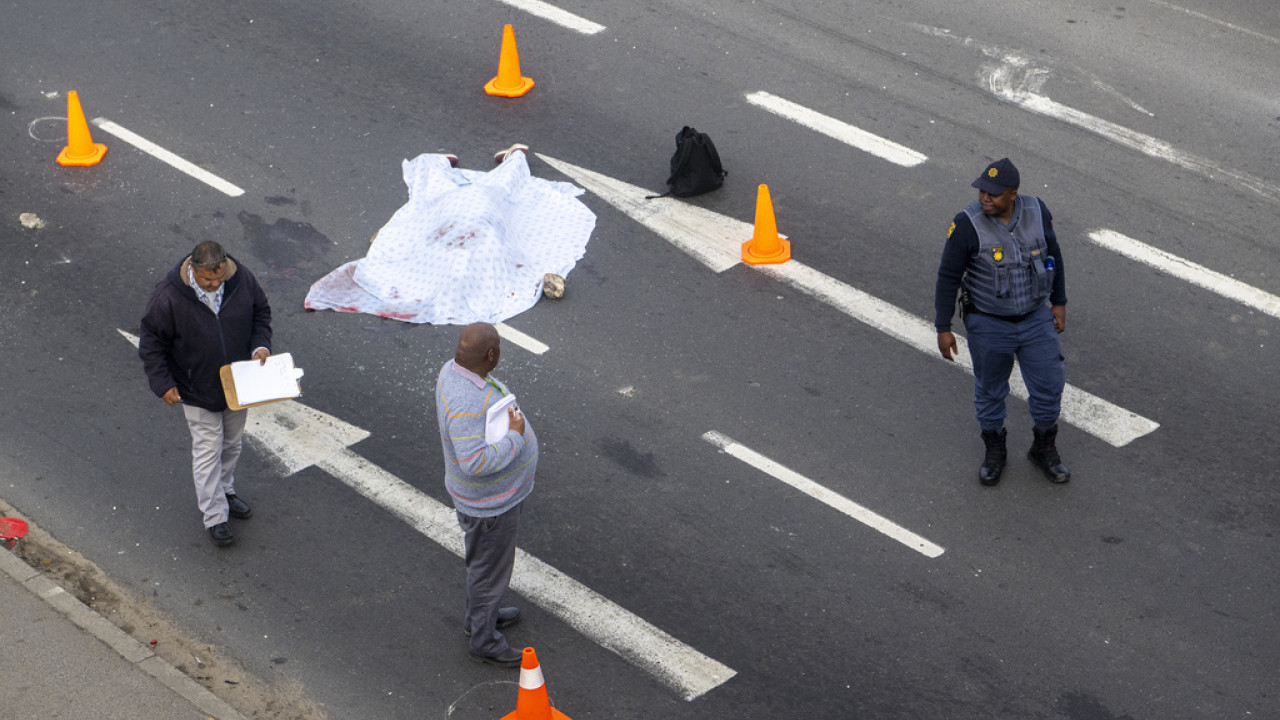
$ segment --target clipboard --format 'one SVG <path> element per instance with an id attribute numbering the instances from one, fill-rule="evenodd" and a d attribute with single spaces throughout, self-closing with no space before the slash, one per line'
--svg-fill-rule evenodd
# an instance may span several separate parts
<path id="1" fill-rule="evenodd" d="M 505 437 L 510 428 L 510 421 L 507 410 L 515 405 L 516 399 L 513 394 L 502 397 L 488 408 L 486 415 L 485 440 L 486 444 L 495 444 Z"/>
<path id="2" fill-rule="evenodd" d="M 254 359 L 229 364 L 221 367 L 219 373 L 227 405 L 233 411 L 298 398 L 301 394 L 300 379 L 304 374 L 302 369 L 295 367 L 290 352 L 269 356 L 265 365 Z M 248 402 L 240 402 L 242 393 Z"/>

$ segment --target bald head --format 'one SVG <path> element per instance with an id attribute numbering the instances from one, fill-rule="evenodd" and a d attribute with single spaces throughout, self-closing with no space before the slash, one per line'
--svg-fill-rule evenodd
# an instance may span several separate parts
<path id="1" fill-rule="evenodd" d="M 477 322 L 466 326 L 462 331 L 455 354 L 455 363 L 483 377 L 497 366 L 500 354 L 500 338 L 495 327 L 489 323 Z"/>

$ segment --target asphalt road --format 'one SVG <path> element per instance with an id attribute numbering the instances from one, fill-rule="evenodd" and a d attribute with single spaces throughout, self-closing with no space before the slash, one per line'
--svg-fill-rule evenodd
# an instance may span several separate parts
<path id="1" fill-rule="evenodd" d="M 309 283 L 353 258 L 406 198 L 398 163 L 423 152 L 454 151 L 473 169 L 511 142 L 632 185 L 661 190 L 676 132 L 686 123 L 711 134 L 730 173 L 723 189 L 687 203 L 750 224 L 759 183 L 767 183 L 795 260 L 928 322 L 938 257 L 951 217 L 975 196 L 968 183 L 991 160 L 1008 155 L 1051 210 L 1068 261 L 1067 382 L 1160 426 L 1119 447 L 1065 422 L 1058 443 L 1074 479 L 1051 486 L 1020 456 L 1031 437 L 1025 402 L 1010 400 L 1011 464 L 998 488 L 980 488 L 970 375 L 778 279 L 740 265 L 718 274 L 593 192 L 582 196 L 599 221 L 562 301 L 545 301 L 507 323 L 551 347 L 541 356 L 507 345 L 498 372 L 517 392 L 544 445 L 537 488 L 520 527 L 522 549 L 736 674 L 692 699 L 529 600 L 512 642 L 537 648 L 555 705 L 571 717 L 1134 718 L 1275 717 L 1277 598 L 1275 424 L 1278 317 L 1152 268 L 1088 239 L 1106 228 L 1271 294 L 1280 294 L 1280 173 L 1273 159 L 1280 119 L 1273 71 L 1280 59 L 1280 20 L 1270 3 L 1142 0 L 1122 6 L 1080 2 L 561 2 L 558 6 L 606 27 L 587 35 L 499 2 L 235 2 L 4 2 L 0 49 L 0 343 L 6 349 L 0 429 L 0 495 L 125 584 L 263 677 L 297 689 L 337 718 L 443 717 L 469 691 L 515 674 L 469 663 L 461 634 L 462 562 L 317 465 L 291 473 L 258 444 L 243 458 L 238 489 L 255 507 L 232 549 L 215 549 L 202 530 L 189 479 L 189 437 L 179 414 L 149 394 L 132 344 L 149 289 L 198 241 L 215 238 L 256 272 L 272 299 L 277 350 L 289 350 L 306 370 L 303 403 L 370 433 L 350 451 L 444 503 L 432 394 L 436 369 L 452 354 L 458 328 L 408 325 L 364 315 L 302 312 Z M 96 129 L 109 154 L 96 168 L 62 168 L 52 161 L 65 140 L 66 91 L 75 89 L 90 118 L 106 117 L 247 191 L 233 198 Z M 931 558 L 792 488 L 705 441 L 714 430 L 946 549 Z M 895 165 L 752 104 L 755 92 L 775 95 L 927 155 L 916 167 Z M 513 23 L 532 93 L 515 101 L 488 97 L 503 23 Z M 43 218 L 42 230 L 18 225 L 24 211 Z M 535 157 L 535 175 L 568 179 Z"/>

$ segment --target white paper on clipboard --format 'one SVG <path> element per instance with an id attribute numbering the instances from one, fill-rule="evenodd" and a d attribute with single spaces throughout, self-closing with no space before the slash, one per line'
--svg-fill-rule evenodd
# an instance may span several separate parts
<path id="1" fill-rule="evenodd" d="M 299 397 L 301 392 L 298 381 L 302 376 L 302 369 L 295 368 L 292 355 L 286 352 L 268 357 L 265 363 L 253 359 L 231 363 L 230 367 L 239 404 L 243 406 L 268 401 Z"/>
<path id="2" fill-rule="evenodd" d="M 488 408 L 486 416 L 485 444 L 495 444 L 503 438 L 510 429 L 510 421 L 507 409 L 515 404 L 516 398 L 512 393 L 501 398 Z"/>

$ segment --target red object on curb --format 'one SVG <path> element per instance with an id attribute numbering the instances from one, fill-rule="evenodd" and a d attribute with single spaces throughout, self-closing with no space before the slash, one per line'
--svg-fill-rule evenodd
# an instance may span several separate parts
<path id="1" fill-rule="evenodd" d="M 24 537 L 28 531 L 28 526 L 26 522 L 18 518 L 0 517 L 0 539 L 8 540 Z"/>

